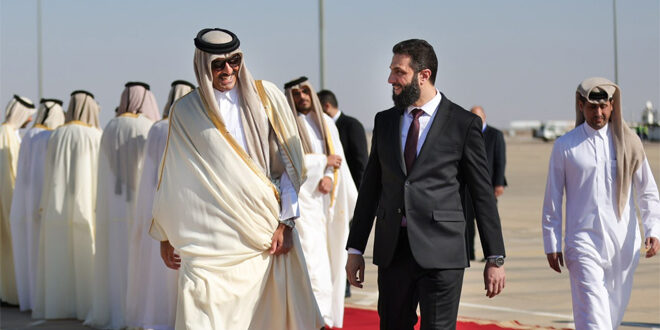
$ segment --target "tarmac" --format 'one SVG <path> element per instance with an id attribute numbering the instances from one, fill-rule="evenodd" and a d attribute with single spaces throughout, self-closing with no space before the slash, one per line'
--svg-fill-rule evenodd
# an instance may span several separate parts
<path id="1" fill-rule="evenodd" d="M 540 220 L 548 163 L 552 143 L 546 143 L 526 137 L 507 138 L 507 165 L 506 174 L 509 185 L 498 202 L 507 254 L 505 266 L 507 281 L 503 293 L 491 299 L 485 296 L 483 280 L 483 262 L 476 261 L 466 270 L 458 317 L 464 319 L 490 320 L 506 325 L 530 329 L 557 328 L 574 328 L 568 274 L 565 267 L 560 275 L 548 267 L 543 248 Z M 649 259 L 642 257 L 635 274 L 632 295 L 620 329 L 660 329 L 660 255 Z M 77 320 L 31 320 L 29 312 L 19 312 L 17 308 L 3 305 L 0 309 L 0 329 L 88 329 Z M 370 239 L 365 256 L 367 264 L 364 289 L 352 288 L 352 296 L 346 299 L 347 306 L 376 310 L 377 303 L 377 268 L 372 263 L 372 240 Z M 660 143 L 645 143 L 645 150 L 656 181 L 660 186 Z M 477 260 L 482 257 L 480 243 L 476 238 Z"/>

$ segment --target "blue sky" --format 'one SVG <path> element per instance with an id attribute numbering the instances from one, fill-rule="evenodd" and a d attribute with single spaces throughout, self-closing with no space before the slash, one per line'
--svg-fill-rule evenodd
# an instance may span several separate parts
<path id="1" fill-rule="evenodd" d="M 387 83 L 392 46 L 399 41 L 410 38 L 424 38 L 434 46 L 439 59 L 436 87 L 450 99 L 466 108 L 479 103 L 486 110 L 489 123 L 504 128 L 513 120 L 574 119 L 574 91 L 579 81 L 590 76 L 603 76 L 614 81 L 612 2 L 603 0 L 422 1 L 326 0 L 326 87 L 337 93 L 341 110 L 358 118 L 368 128 L 372 128 L 374 113 L 391 107 L 391 88 Z M 255 78 L 269 80 L 280 86 L 289 80 L 305 74 L 319 90 L 318 2 L 312 0 L 252 1 L 119 1 L 43 0 L 43 29 L 44 97 L 61 98 L 68 104 L 69 92 L 84 88 L 95 94 L 102 108 L 101 118 L 103 126 L 112 116 L 125 82 L 138 80 L 151 85 L 162 109 L 172 80 L 185 79 L 195 83 L 192 60 L 194 48 L 193 39 L 199 29 L 206 27 L 220 27 L 232 30 L 239 36 L 248 66 Z M 643 106 L 648 99 L 658 108 L 660 101 L 660 3 L 656 0 L 619 1 L 617 5 L 619 56 L 619 83 L 621 87 L 625 118 L 638 120 Z M 0 8 L 0 104 L 4 107 L 14 93 L 37 100 L 36 0 L 1 0 Z"/>

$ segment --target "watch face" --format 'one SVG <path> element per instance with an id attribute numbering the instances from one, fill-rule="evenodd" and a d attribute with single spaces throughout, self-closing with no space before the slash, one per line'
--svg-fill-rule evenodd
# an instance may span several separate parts
<path id="1" fill-rule="evenodd" d="M 504 258 L 500 257 L 499 257 L 495 259 L 495 263 L 497 267 L 499 267 L 503 266 L 504 262 Z"/>

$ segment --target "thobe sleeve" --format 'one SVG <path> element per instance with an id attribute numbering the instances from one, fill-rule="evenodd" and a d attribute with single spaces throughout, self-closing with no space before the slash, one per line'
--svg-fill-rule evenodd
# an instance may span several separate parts
<path id="1" fill-rule="evenodd" d="M 280 195 L 281 205 L 280 220 L 286 220 L 292 218 L 298 218 L 300 214 L 298 202 L 298 197 L 296 192 L 286 171 L 285 170 L 282 174 L 280 181 L 280 189 L 281 193 Z"/>
<path id="2" fill-rule="evenodd" d="M 565 173 L 563 147 L 559 143 L 555 143 L 550 159 L 543 207 L 542 222 L 542 227 L 545 253 L 562 252 L 562 244 L 561 240 L 562 234 L 562 210 L 563 196 L 565 185 Z"/>
<path id="3" fill-rule="evenodd" d="M 156 219 L 152 219 L 151 225 L 149 231 L 149 235 L 156 240 L 161 241 L 168 241 L 167 235 L 166 234 L 164 230 L 155 220 Z"/>
<path id="4" fill-rule="evenodd" d="M 325 170 L 324 175 L 325 177 L 329 177 L 334 184 L 334 167 L 332 166 L 327 166 Z M 345 160 L 343 156 L 342 159 L 345 163 Z"/>
<path id="5" fill-rule="evenodd" d="M 636 192 L 636 200 L 640 213 L 645 235 L 645 237 L 653 237 L 660 238 L 660 201 L 657 186 L 649 165 L 647 159 L 645 159 L 642 165 L 635 173 L 633 179 L 633 185 Z"/>

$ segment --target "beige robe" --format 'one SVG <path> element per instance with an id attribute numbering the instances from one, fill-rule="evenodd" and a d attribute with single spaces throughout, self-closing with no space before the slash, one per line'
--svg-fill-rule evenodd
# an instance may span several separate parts
<path id="1" fill-rule="evenodd" d="M 170 131 L 161 171 L 161 179 L 154 203 L 154 218 L 150 234 L 159 240 L 168 240 L 180 253 L 182 260 L 179 272 L 179 294 L 176 322 L 176 329 L 318 329 L 324 325 L 314 298 L 297 232 L 293 231 L 293 247 L 287 255 L 272 256 L 268 253 L 273 233 L 277 227 L 280 208 L 276 187 L 262 169 L 252 161 L 223 127 L 223 123 L 204 109 L 198 89 L 178 101 L 170 115 Z M 295 123 L 282 93 L 273 84 L 264 82 L 265 91 L 279 119 L 278 124 L 295 133 Z M 296 134 L 287 138 L 286 143 L 300 143 Z"/>

